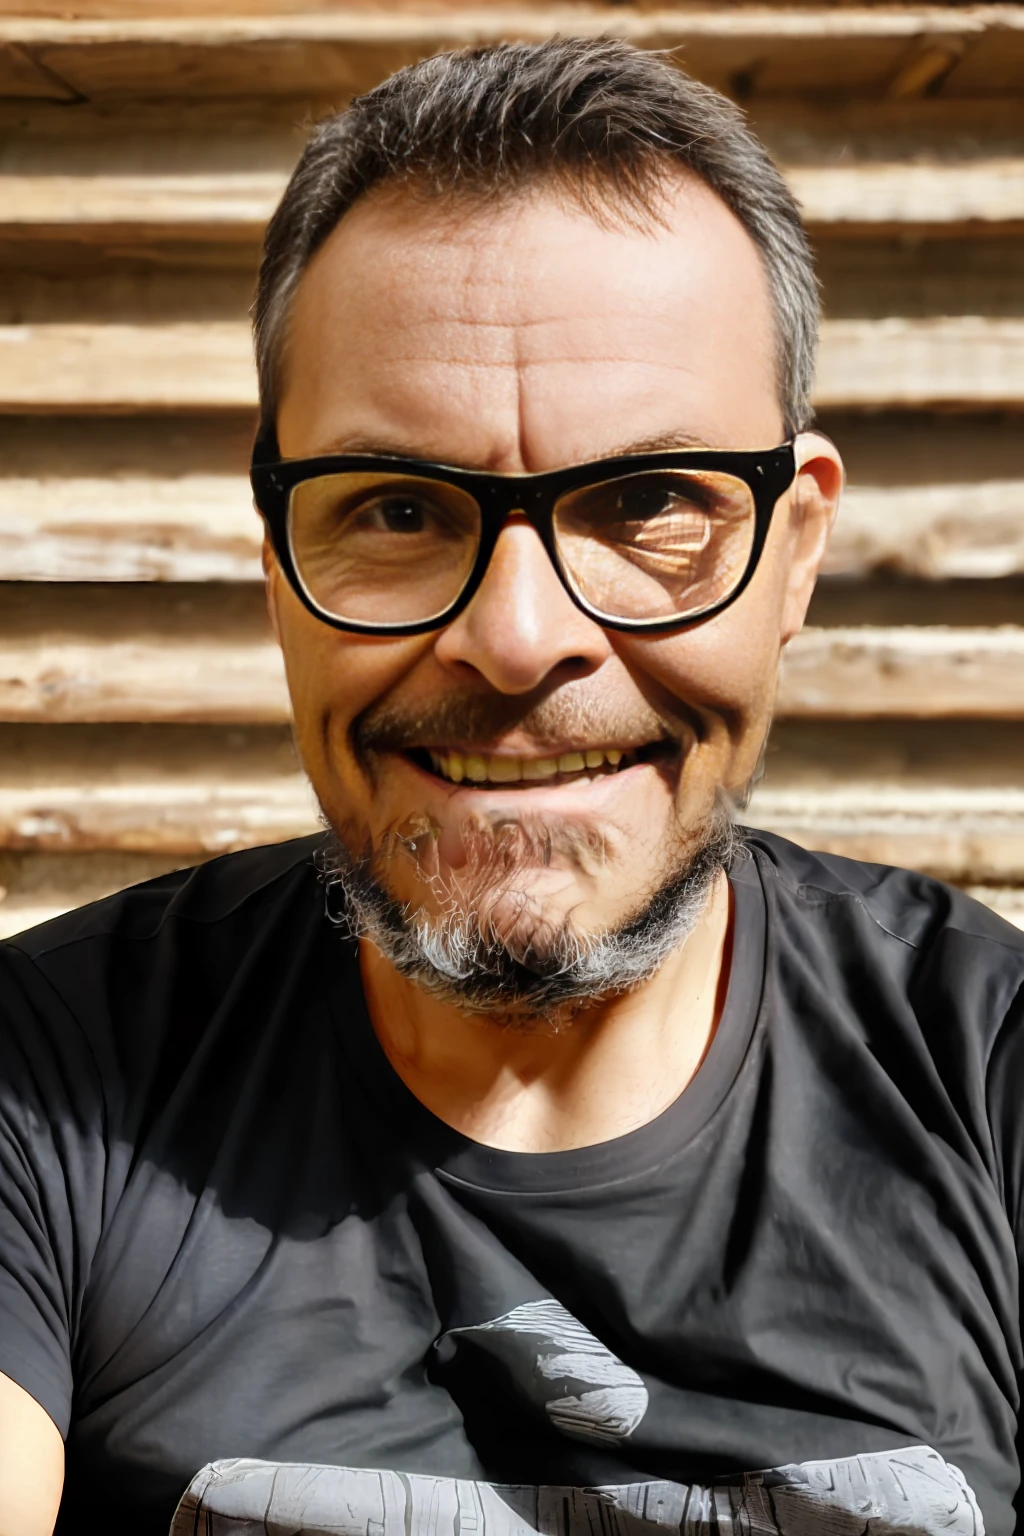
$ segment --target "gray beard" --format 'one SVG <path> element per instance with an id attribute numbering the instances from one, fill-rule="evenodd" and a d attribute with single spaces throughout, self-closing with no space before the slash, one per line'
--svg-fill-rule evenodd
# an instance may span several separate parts
<path id="1" fill-rule="evenodd" d="M 653 976 L 672 952 L 682 945 L 704 912 L 718 874 L 730 868 L 741 842 L 724 803 L 695 837 L 680 847 L 675 866 L 619 926 L 592 934 L 580 934 L 570 915 L 556 925 L 530 914 L 526 897 L 520 898 L 523 919 L 501 933 L 486 915 L 498 896 L 515 896 L 515 873 L 529 857 L 550 856 L 550 833 L 542 833 L 545 846 L 539 849 L 529 828 L 516 827 L 517 847 L 510 857 L 508 840 L 499 834 L 476 836 L 474 879 L 479 898 L 447 901 L 435 917 L 408 908 L 391 897 L 378 870 L 382 860 L 370 850 L 356 857 L 333 829 L 317 858 L 327 890 L 329 915 L 349 936 L 369 939 L 396 971 L 435 998 L 505 1027 L 561 1029 L 586 1007 L 633 989 Z"/>

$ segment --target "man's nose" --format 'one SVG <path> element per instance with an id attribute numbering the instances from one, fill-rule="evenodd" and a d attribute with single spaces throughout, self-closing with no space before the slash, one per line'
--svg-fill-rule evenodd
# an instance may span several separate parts
<path id="1" fill-rule="evenodd" d="M 464 674 L 470 670 L 482 676 L 496 690 L 510 695 L 531 692 L 558 672 L 560 680 L 586 675 L 598 669 L 611 652 L 607 634 L 575 606 L 562 585 L 538 534 L 523 517 L 513 515 L 502 530 L 480 587 L 464 611 L 440 633 L 434 650 L 441 664 Z"/>

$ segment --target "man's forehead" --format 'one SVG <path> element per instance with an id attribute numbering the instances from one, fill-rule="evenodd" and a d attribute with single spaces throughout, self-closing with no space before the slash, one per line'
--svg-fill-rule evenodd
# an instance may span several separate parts
<path id="1" fill-rule="evenodd" d="M 355 206 L 317 255 L 296 293 L 284 378 L 281 439 L 284 452 L 377 451 L 514 469 L 513 434 L 537 448 L 520 456 L 547 465 L 676 446 L 761 446 L 777 438 L 776 360 L 770 299 L 759 256 L 743 227 L 708 189 L 697 183 L 680 189 L 675 221 L 647 229 L 610 226 L 556 198 L 478 209 L 456 221 L 444 214 L 439 233 L 423 198 Z M 761 399 L 749 431 L 739 419 L 749 392 Z M 288 447 L 296 417 L 302 418 L 301 448 Z M 494 242 L 494 224 L 504 221 L 502 239 Z M 561 453 L 547 439 L 565 439 Z M 477 446 L 486 437 L 499 447 Z"/>
<path id="2" fill-rule="evenodd" d="M 415 195 L 366 196 L 347 213 L 310 263 L 298 286 L 296 309 L 354 311 L 366 294 L 400 292 L 403 302 L 395 308 L 362 308 L 359 317 L 368 327 L 397 335 L 438 324 L 504 331 L 523 325 L 542 330 L 566 322 L 600 324 L 604 314 L 590 302 L 601 291 L 613 294 L 617 307 L 637 320 L 659 307 L 670 292 L 682 308 L 691 297 L 713 304 L 739 282 L 770 311 L 770 299 L 759 253 L 746 230 L 713 191 L 693 176 L 679 176 L 666 196 L 664 218 L 644 222 L 605 219 L 577 202 L 550 192 L 453 207 Z"/>

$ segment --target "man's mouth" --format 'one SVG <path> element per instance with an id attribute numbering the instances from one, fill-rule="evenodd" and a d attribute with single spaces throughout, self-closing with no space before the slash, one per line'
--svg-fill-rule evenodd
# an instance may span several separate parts
<path id="1" fill-rule="evenodd" d="M 477 753 L 453 750 L 417 749 L 408 754 L 422 768 L 426 768 L 450 784 L 494 785 L 524 787 L 561 784 L 610 777 L 642 763 L 663 761 L 673 750 L 667 742 L 655 742 L 636 748 L 582 747 L 555 755 L 534 757 Z"/>

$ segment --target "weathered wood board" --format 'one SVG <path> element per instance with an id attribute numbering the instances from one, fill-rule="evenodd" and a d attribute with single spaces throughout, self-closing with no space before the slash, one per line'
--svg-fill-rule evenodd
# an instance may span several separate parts
<path id="1" fill-rule="evenodd" d="M 245 478 L 255 395 L 247 315 L 259 237 L 312 121 L 399 65 L 452 43 L 569 33 L 618 35 L 661 48 L 744 104 L 796 191 L 818 247 L 827 316 L 816 407 L 849 462 L 850 482 L 808 628 L 785 656 L 775 734 L 747 817 L 806 843 L 856 857 L 909 863 L 964 885 L 1024 926 L 1024 6 L 1017 4 L 706 4 L 432 0 L 301 0 L 160 0 L 159 8 L 127 0 L 7 0 L 0 26 L 0 577 L 0 889 L 0 934 L 162 869 L 315 826 L 315 809 L 289 746 L 287 693 L 258 592 L 260 531 Z"/>
<path id="2" fill-rule="evenodd" d="M 118 413 L 161 410 L 240 409 L 256 406 L 256 392 L 250 333 L 243 321 L 207 320 L 145 325 L 69 323 L 0 326 L 0 411 Z M 976 405 L 988 407 L 1024 406 L 1024 319 L 952 316 L 932 319 L 833 320 L 824 322 L 815 398 L 821 409 Z"/>

